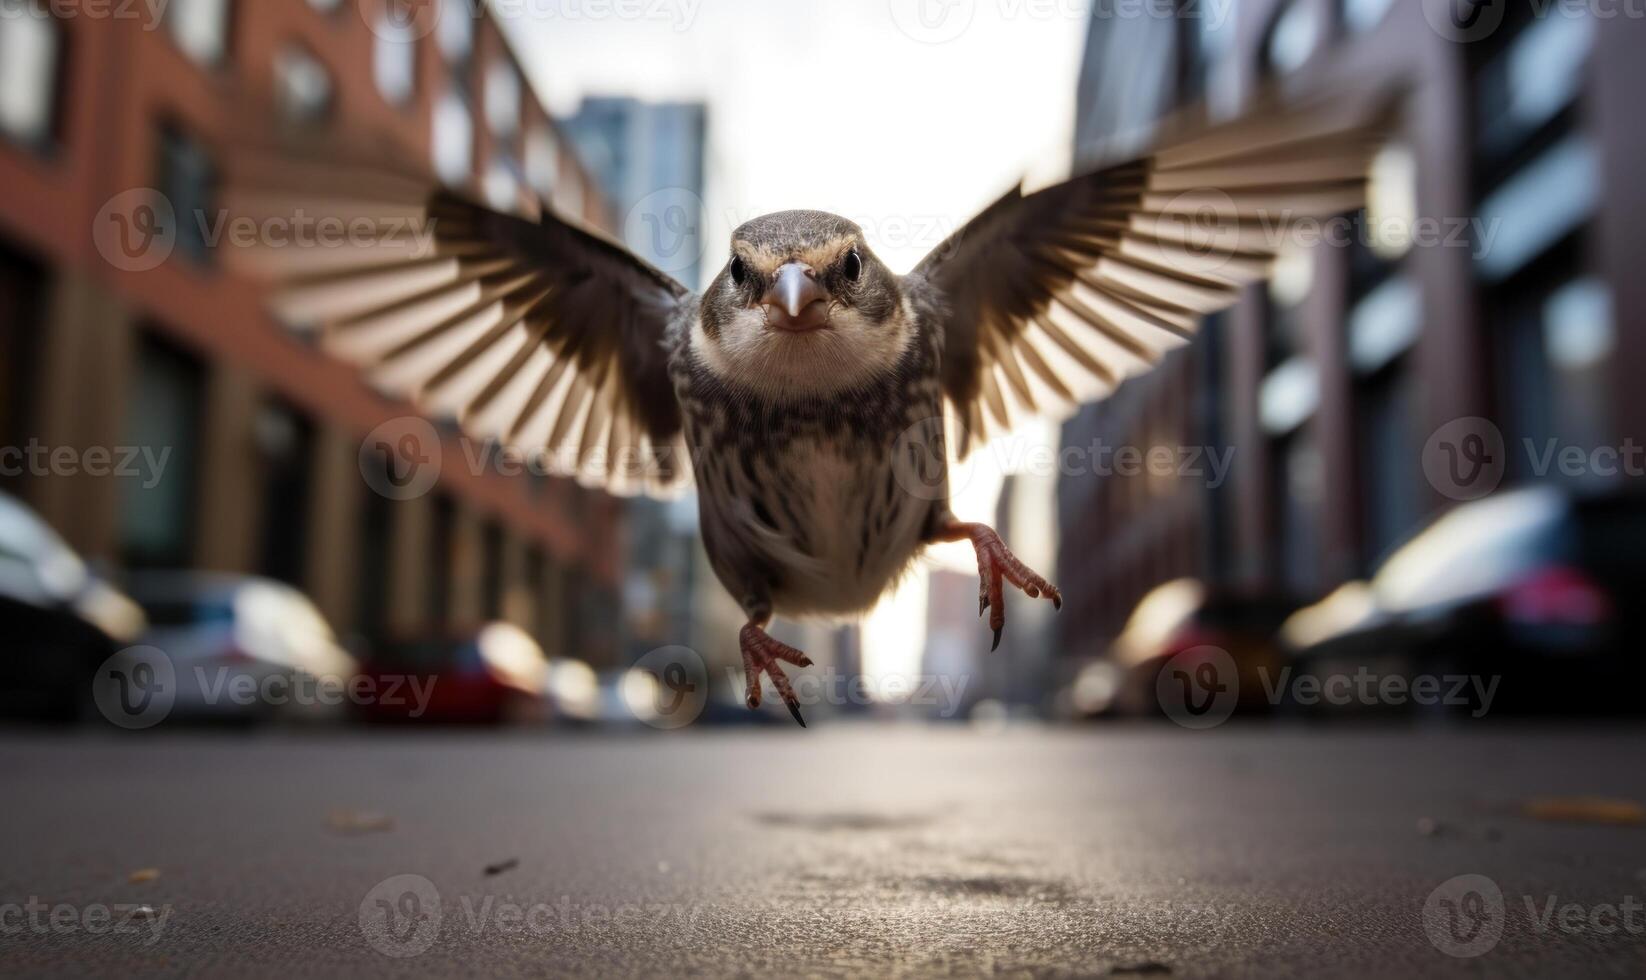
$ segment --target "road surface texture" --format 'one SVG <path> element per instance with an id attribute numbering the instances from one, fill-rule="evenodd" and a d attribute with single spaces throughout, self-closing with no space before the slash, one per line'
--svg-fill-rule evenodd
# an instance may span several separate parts
<path id="1" fill-rule="evenodd" d="M 1246 729 L 1231 725 L 1210 734 L 1163 728 L 984 732 L 897 726 L 638 734 L 1 735 L 0 973 L 7 975 L 386 976 L 735 975 L 754 976 L 941 975 L 1248 977 L 1581 977 L 1646 975 L 1646 826 L 1571 823 L 1525 815 L 1528 798 L 1587 796 L 1646 800 L 1646 734 L 1600 730 Z"/>

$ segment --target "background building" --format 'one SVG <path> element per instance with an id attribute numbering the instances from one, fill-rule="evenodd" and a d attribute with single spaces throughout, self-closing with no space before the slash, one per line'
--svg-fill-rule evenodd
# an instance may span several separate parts
<path id="1" fill-rule="evenodd" d="M 133 5 L 133 14 L 101 16 L 30 0 L 4 0 L 0 25 L 0 289 L 0 445 L 87 448 L 143 445 L 171 451 L 163 477 L 153 483 L 26 470 L 4 479 L 84 554 L 109 568 L 164 567 L 264 574 L 302 586 L 346 637 L 453 628 L 505 616 L 535 631 L 550 654 L 575 654 L 598 664 L 616 659 L 621 506 L 562 480 L 508 477 L 471 465 L 444 421 L 444 464 L 432 493 L 396 501 L 371 491 L 362 475 L 361 439 L 376 426 L 413 410 L 370 389 L 348 368 L 277 327 L 247 292 L 218 270 L 200 230 L 180 222 L 173 255 L 156 269 L 131 271 L 103 258 L 94 240 L 104 204 L 133 188 L 156 188 L 182 213 L 213 211 L 215 149 L 236 99 L 249 92 L 314 125 L 373 134 L 441 179 L 504 207 L 519 206 L 528 191 L 592 222 L 604 222 L 605 206 L 524 78 L 502 34 L 484 9 L 449 0 L 439 7 L 331 0 L 287 3 L 172 0 L 159 23 L 144 22 L 149 5 Z"/>
<path id="2" fill-rule="evenodd" d="M 1591 16 L 1587 5 L 1499 4 L 1503 22 L 1477 39 L 1458 39 L 1428 21 L 1442 5 L 1384 0 L 1238 0 L 1225 23 L 1211 20 L 1213 5 L 1187 4 L 1177 18 L 1092 18 L 1079 92 L 1077 164 L 1089 167 L 1142 146 L 1156 117 L 1203 94 L 1223 113 L 1236 112 L 1262 84 L 1302 98 L 1326 89 L 1404 83 L 1404 128 L 1380 167 L 1380 193 L 1406 197 L 1416 214 L 1437 223 L 1444 240 L 1410 245 L 1362 220 L 1354 243 L 1290 249 L 1272 281 L 1211 322 L 1196 341 L 1065 425 L 1064 443 L 1219 448 L 1234 453 L 1229 479 L 1066 478 L 1060 493 L 1062 548 L 1057 578 L 1069 600 L 1059 624 L 1065 654 L 1099 655 L 1148 589 L 1179 576 L 1310 599 L 1374 570 L 1382 554 L 1453 502 L 1425 478 L 1422 453 L 1431 435 L 1452 420 L 1479 415 L 1496 425 L 1510 448 L 1504 486 L 1561 476 L 1533 465 L 1522 445 L 1619 446 L 1646 436 L 1646 400 L 1629 376 L 1641 352 L 1646 288 L 1632 267 L 1643 246 L 1646 195 L 1628 162 L 1640 159 L 1643 137 L 1629 118 L 1629 92 L 1641 92 L 1646 22 Z"/>

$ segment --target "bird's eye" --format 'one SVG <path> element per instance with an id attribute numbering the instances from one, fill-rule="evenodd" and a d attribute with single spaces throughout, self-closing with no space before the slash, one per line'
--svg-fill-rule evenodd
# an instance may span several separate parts
<path id="1" fill-rule="evenodd" d="M 741 257 L 734 257 L 731 262 L 730 267 L 730 274 L 734 283 L 740 287 L 745 285 L 747 277 L 747 269 Z"/>
<path id="2" fill-rule="evenodd" d="M 862 258 L 855 248 L 847 253 L 843 263 L 843 273 L 848 280 L 854 282 L 858 280 L 862 272 Z"/>

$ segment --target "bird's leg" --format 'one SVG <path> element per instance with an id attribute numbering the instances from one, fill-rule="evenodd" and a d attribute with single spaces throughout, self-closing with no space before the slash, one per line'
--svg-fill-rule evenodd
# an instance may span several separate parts
<path id="1" fill-rule="evenodd" d="M 811 666 L 812 662 L 803 652 L 771 637 L 764 628 L 770 617 L 766 614 L 752 618 L 740 631 L 740 645 L 747 683 L 746 701 L 749 708 L 757 708 L 761 702 L 760 676 L 763 671 L 769 676 L 792 716 L 802 727 L 806 727 L 798 706 L 798 700 L 787 678 L 775 662 L 779 660 L 801 667 Z"/>
<path id="2" fill-rule="evenodd" d="M 934 540 L 945 542 L 970 540 L 974 547 L 980 576 L 979 616 L 987 609 L 991 611 L 989 623 L 994 635 L 991 650 L 998 648 L 1004 624 L 1003 579 L 1012 583 L 1032 598 L 1044 596 L 1050 599 L 1057 610 L 1061 608 L 1061 594 L 1056 588 L 1016 558 L 993 529 L 979 523 L 964 523 L 951 518 L 934 532 Z"/>

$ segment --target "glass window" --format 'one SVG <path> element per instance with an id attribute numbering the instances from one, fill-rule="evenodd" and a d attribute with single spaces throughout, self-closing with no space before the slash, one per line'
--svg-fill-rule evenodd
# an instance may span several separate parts
<path id="1" fill-rule="evenodd" d="M 28 144 L 46 143 L 53 134 L 57 90 L 56 80 L 61 47 L 61 30 L 56 20 L 39 4 L 30 0 L 0 0 L 0 132 L 17 141 Z"/>
<path id="2" fill-rule="evenodd" d="M 493 161 L 488 168 L 483 181 L 483 190 L 488 204 L 495 210 L 512 213 L 520 208 L 520 186 L 512 169 L 501 159 Z"/>
<path id="3" fill-rule="evenodd" d="M 525 177 L 532 190 L 545 200 L 549 200 L 554 192 L 559 166 L 557 143 L 553 134 L 546 126 L 539 125 L 533 128 L 525 141 Z"/>
<path id="4" fill-rule="evenodd" d="M 1352 33 L 1362 33 L 1377 27 L 1384 19 L 1393 4 L 1393 0 L 1342 0 L 1341 14 L 1344 27 Z"/>
<path id="5" fill-rule="evenodd" d="M 1502 53 L 1481 68 L 1476 84 L 1478 105 L 1476 112 L 1480 153 L 1492 159 L 1501 159 L 1575 101 L 1583 85 L 1588 58 L 1593 42 L 1593 25 L 1588 17 L 1557 14 L 1531 20 Z"/>
<path id="6" fill-rule="evenodd" d="M 472 50 L 475 13 L 470 0 L 440 0 L 443 4 L 436 26 L 436 39 L 441 52 L 448 61 L 458 63 L 466 62 Z"/>
<path id="7" fill-rule="evenodd" d="M 254 422 L 253 434 L 262 466 L 262 520 L 259 569 L 266 576 L 298 586 L 302 584 L 305 571 L 308 517 L 315 436 L 312 423 L 284 402 L 271 401 L 261 405 Z"/>
<path id="8" fill-rule="evenodd" d="M 205 372 L 197 359 L 146 334 L 141 338 L 127 419 L 126 444 L 151 449 L 156 459 L 163 453 L 170 453 L 158 480 L 122 480 L 122 547 L 127 563 L 140 566 L 187 567 L 192 557 L 199 441 Z"/>
<path id="9" fill-rule="evenodd" d="M 160 131 L 157 190 L 172 204 L 178 223 L 176 252 L 201 265 L 210 264 L 210 249 L 205 236 L 214 223 L 216 172 L 210 157 L 201 145 L 175 127 L 167 126 Z"/>
<path id="10" fill-rule="evenodd" d="M 473 122 L 468 108 L 458 91 L 447 91 L 434 106 L 432 129 L 432 148 L 434 168 L 438 177 L 447 184 L 456 185 L 467 183 L 471 179 L 473 166 Z"/>
<path id="11" fill-rule="evenodd" d="M 495 62 L 487 71 L 485 92 L 485 110 L 488 127 L 497 138 L 506 139 L 515 135 L 519 127 L 522 93 L 520 76 L 513 66 L 503 62 Z"/>
<path id="12" fill-rule="evenodd" d="M 201 64 L 212 65 L 219 63 L 226 54 L 229 16 L 229 0 L 172 0 L 165 14 L 169 30 L 179 47 L 190 57 Z"/>
<path id="13" fill-rule="evenodd" d="M 1560 240 L 1582 227 L 1596 207 L 1600 184 L 1598 163 L 1593 145 L 1583 137 L 1570 135 L 1523 167 L 1481 203 L 1479 210 L 1484 235 L 1491 236 L 1475 244 L 1479 250 L 1478 267 L 1488 280 L 1499 281 L 1507 278 Z"/>
<path id="14" fill-rule="evenodd" d="M 386 101 L 394 105 L 404 104 L 415 92 L 417 43 L 411 24 L 394 19 L 385 14 L 379 18 L 374 33 L 373 75 L 376 86 Z"/>
<path id="15" fill-rule="evenodd" d="M 330 111 L 333 95 L 333 83 L 325 67 L 301 46 L 289 45 L 277 54 L 274 65 L 277 97 L 282 110 L 289 119 L 308 122 L 322 118 Z"/>
<path id="16" fill-rule="evenodd" d="M 1276 74 L 1286 74 L 1299 68 L 1309 59 L 1317 44 L 1320 31 L 1314 4 L 1304 0 L 1292 0 L 1273 21 L 1265 43 L 1264 54 L 1269 69 Z"/>

